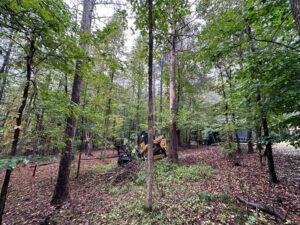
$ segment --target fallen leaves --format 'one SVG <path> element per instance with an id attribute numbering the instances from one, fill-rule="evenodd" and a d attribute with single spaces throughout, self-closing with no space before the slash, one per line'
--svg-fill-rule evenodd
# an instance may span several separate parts
<path id="1" fill-rule="evenodd" d="M 242 154 L 233 160 L 228 157 L 221 157 L 221 148 L 212 146 L 203 148 L 183 150 L 179 153 L 181 164 L 189 166 L 196 165 L 209 165 L 213 168 L 213 172 L 209 178 L 203 178 L 198 181 L 179 184 L 172 184 L 175 188 L 170 190 L 164 186 L 163 196 L 158 194 L 154 195 L 154 205 L 159 207 L 155 213 L 158 221 L 164 221 L 171 224 L 188 222 L 192 224 L 207 224 L 224 222 L 228 224 L 236 224 L 240 216 L 233 210 L 239 210 L 236 202 L 223 202 L 219 199 L 214 202 L 203 203 L 197 196 L 202 192 L 212 193 L 217 196 L 226 193 L 230 185 L 233 193 L 241 195 L 248 200 L 272 206 L 288 214 L 291 219 L 296 215 L 295 222 L 300 222 L 300 188 L 299 156 L 291 156 L 275 155 L 276 170 L 280 180 L 280 184 L 269 184 L 267 166 L 260 167 L 258 155 L 252 154 Z M 115 224 L 117 220 L 121 224 L 136 224 L 147 218 L 142 209 L 144 186 L 136 187 L 130 183 L 134 178 L 134 174 L 128 173 L 126 179 L 122 176 L 124 169 L 118 168 L 105 172 L 101 170 L 96 171 L 98 167 L 116 162 L 117 158 L 112 158 L 101 161 L 97 159 L 99 153 L 95 152 L 93 157 L 83 156 L 92 160 L 82 160 L 82 170 L 78 180 L 73 178 L 77 163 L 73 162 L 70 182 L 71 200 L 58 209 L 49 205 L 53 191 L 57 174 L 58 164 L 53 164 L 37 168 L 36 177 L 32 178 L 32 169 L 30 165 L 20 168 L 19 173 L 13 173 L 4 218 L 4 224 L 40 224 L 47 216 L 51 218 L 49 224 L 80 224 L 84 225 L 103 224 Z M 249 209 L 243 205 L 239 205 L 245 210 L 240 209 L 242 214 Z M 127 164 L 130 170 L 137 170 L 136 166 Z M 238 160 L 241 166 L 234 166 L 234 160 Z M 266 216 L 268 221 L 276 219 L 271 216 Z M 107 184 L 114 180 L 111 185 Z"/>

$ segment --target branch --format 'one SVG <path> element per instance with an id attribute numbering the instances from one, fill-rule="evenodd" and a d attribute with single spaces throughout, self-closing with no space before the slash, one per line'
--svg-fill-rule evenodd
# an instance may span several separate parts
<path id="1" fill-rule="evenodd" d="M 289 49 L 294 50 L 298 52 L 300 52 L 300 49 L 295 48 L 291 46 L 281 43 L 271 40 L 262 39 L 258 39 L 253 37 L 250 37 L 250 39 L 260 42 L 264 42 L 271 43 L 281 46 L 282 46 Z"/>
<path id="2" fill-rule="evenodd" d="M 279 211 L 270 206 L 264 205 L 259 203 L 251 202 L 247 201 L 247 200 L 240 196 L 235 196 L 240 202 L 244 203 L 251 208 L 256 209 L 258 209 L 264 212 L 269 214 L 274 215 L 284 221 L 290 221 L 289 225 L 290 224 L 295 225 L 288 217 Z"/>

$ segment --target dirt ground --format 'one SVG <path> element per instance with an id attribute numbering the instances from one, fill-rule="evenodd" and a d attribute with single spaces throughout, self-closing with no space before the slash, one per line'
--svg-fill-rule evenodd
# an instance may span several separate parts
<path id="1" fill-rule="evenodd" d="M 35 177 L 32 177 L 33 165 L 21 166 L 13 172 L 12 179 L 10 184 L 7 202 L 3 219 L 3 224 L 47 224 L 49 220 L 53 224 L 82 224 L 86 225 L 97 224 L 125 224 L 128 222 L 104 222 L 106 215 L 119 198 L 112 198 L 109 191 L 101 191 L 110 173 L 110 165 L 117 165 L 117 158 L 108 158 L 104 160 L 99 160 L 99 151 L 95 151 L 91 157 L 84 156 L 81 165 L 81 174 L 78 179 L 75 179 L 75 173 L 77 164 L 75 160 L 72 164 L 71 178 L 70 180 L 71 198 L 67 203 L 60 207 L 54 207 L 50 205 L 50 202 L 56 180 L 58 168 L 58 163 L 38 167 Z M 222 156 L 220 147 L 214 146 L 199 146 L 201 147 L 191 149 L 181 150 L 179 154 L 180 164 L 189 166 L 192 165 L 210 165 L 213 169 L 214 173 L 208 178 L 198 183 L 194 183 L 192 187 L 200 192 L 204 191 L 208 191 L 212 193 L 227 193 L 229 188 L 233 195 L 239 195 L 250 201 L 272 206 L 293 219 L 296 224 L 300 224 L 300 155 L 285 155 L 276 150 L 274 156 L 277 174 L 280 182 L 277 184 L 269 184 L 267 165 L 260 165 L 259 159 L 257 154 L 245 154 L 235 155 L 231 158 Z M 277 224 L 282 223 L 273 216 L 267 216 L 268 222 L 264 224 Z M 208 218 L 216 224 L 222 224 L 219 219 Z M 247 211 L 247 206 L 240 203 L 240 207 Z M 2 170 L 0 182 L 2 183 L 4 175 Z M 113 156 L 113 152 L 109 150 L 108 157 Z M 208 217 L 213 217 L 213 214 L 207 214 Z M 137 224 L 137 222 L 131 221 L 131 224 Z M 178 224 L 171 221 L 170 224 Z M 162 200 L 156 199 L 157 203 Z M 107 169 L 102 170 L 102 166 Z M 266 164 L 266 158 L 263 163 Z M 118 154 L 114 151 L 114 155 Z"/>

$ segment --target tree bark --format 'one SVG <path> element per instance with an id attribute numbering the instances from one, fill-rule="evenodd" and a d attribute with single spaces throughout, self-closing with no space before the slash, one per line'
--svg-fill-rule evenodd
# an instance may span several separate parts
<path id="1" fill-rule="evenodd" d="M 146 211 L 151 211 L 152 209 L 152 200 L 153 178 L 153 95 L 152 97 L 153 91 L 152 83 L 153 67 L 153 36 L 152 31 L 153 27 L 152 14 L 152 0 L 148 0 L 148 11 L 149 33 L 149 44 L 148 55 L 149 53 L 148 62 L 148 90 L 149 94 L 148 103 L 148 152 L 147 169 L 146 190 L 146 194 L 144 207 Z"/>
<path id="2" fill-rule="evenodd" d="M 16 127 L 14 131 L 14 136 L 10 154 L 11 156 L 15 156 L 17 151 L 17 147 L 19 139 L 21 123 L 22 121 L 23 112 L 26 106 L 28 95 L 32 70 L 33 59 L 35 51 L 35 41 L 31 39 L 29 53 L 26 58 L 26 83 L 23 91 L 23 95 L 22 97 L 23 99 L 21 105 L 18 110 L 18 116 L 16 119 Z M 0 224 L 2 224 L 2 218 L 5 206 L 10 178 L 12 170 L 6 170 L 6 172 L 4 180 L 1 191 L 0 200 Z"/>
<path id="3" fill-rule="evenodd" d="M 266 144 L 266 153 L 268 161 L 268 170 L 269 168 L 270 181 L 273 183 L 278 183 L 278 180 L 276 174 L 273 157 L 272 151 L 272 147 L 271 140 L 270 141 L 268 126 L 266 117 L 263 117 L 262 120 L 263 127 L 264 133 L 264 137 L 267 143 Z"/>
<path id="4" fill-rule="evenodd" d="M 171 23 L 171 39 L 170 60 L 170 110 L 171 114 L 170 127 L 170 142 L 168 156 L 169 160 L 176 163 L 178 162 L 178 142 L 176 120 L 176 111 L 177 113 L 176 106 L 176 67 L 176 31 L 173 23 Z"/>
<path id="5" fill-rule="evenodd" d="M 247 132 L 247 141 L 248 149 L 248 153 L 253 153 L 254 152 L 252 142 L 252 129 L 248 129 Z"/>
<path id="6" fill-rule="evenodd" d="M 0 74 L 7 73 L 8 71 L 8 66 L 10 58 L 12 48 L 13 44 L 12 40 L 10 43 L 4 59 L 2 66 L 0 70 Z M 0 90 L 0 105 L 2 104 L 2 100 L 5 88 L 7 81 L 7 74 L 5 74 L 3 78 Z"/>
<path id="7" fill-rule="evenodd" d="M 300 1 L 298 0 L 290 0 L 291 8 L 292 13 L 294 18 L 299 37 L 300 37 Z"/>
<path id="8" fill-rule="evenodd" d="M 270 139 L 268 126 L 266 113 L 265 112 L 261 106 L 260 101 L 261 103 L 261 99 L 260 92 L 258 89 L 257 94 L 257 102 L 261 110 L 262 120 L 262 125 L 264 133 L 264 138 L 266 142 L 266 148 L 265 152 L 268 160 L 268 166 L 270 178 L 270 181 L 273 183 L 278 183 L 278 178 L 277 180 L 276 172 L 274 164 L 273 156 L 272 152 L 272 148 L 271 139 Z"/>
<path id="9" fill-rule="evenodd" d="M 71 166 L 73 146 L 73 143 L 76 131 L 77 125 L 77 118 L 67 117 L 67 123 L 65 132 L 66 134 L 66 143 L 65 141 L 66 146 L 62 151 L 60 163 L 59 168 L 57 181 L 54 192 L 51 202 L 52 205 L 61 204 L 69 198 L 69 178 Z M 84 65 L 83 60 L 79 59 L 76 63 L 75 75 L 72 89 L 71 102 L 72 105 L 80 105 L 80 96 L 82 83 L 81 70 Z M 93 0 L 84 0 L 83 12 L 82 17 L 82 24 L 81 28 L 84 33 L 89 33 L 91 24 L 92 14 L 94 2 Z M 82 47 L 85 51 L 89 50 L 87 45 L 82 45 Z"/>

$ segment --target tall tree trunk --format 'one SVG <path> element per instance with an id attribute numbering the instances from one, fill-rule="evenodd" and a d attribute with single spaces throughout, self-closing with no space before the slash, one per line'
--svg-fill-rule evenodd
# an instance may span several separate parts
<path id="1" fill-rule="evenodd" d="M 171 23 L 171 39 L 170 60 L 170 110 L 171 114 L 170 129 L 170 141 L 168 157 L 170 161 L 177 163 L 178 161 L 178 141 L 176 123 L 176 111 L 177 113 L 176 106 L 176 67 L 176 31 L 173 23 Z"/>
<path id="2" fill-rule="evenodd" d="M 35 51 L 35 41 L 31 39 L 29 53 L 26 58 L 26 83 L 23 91 L 23 95 L 22 97 L 23 99 L 21 105 L 18 110 L 18 116 L 16 119 L 16 128 L 14 131 L 14 136 L 10 154 L 11 156 L 15 156 L 17 151 L 17 147 L 19 139 L 20 132 L 20 128 L 22 120 L 23 112 L 25 108 L 27 101 L 30 84 L 30 82 L 32 70 L 33 59 Z M 2 224 L 2 218 L 5 206 L 10 178 L 12 170 L 6 170 L 5 176 L 1 191 L 0 200 L 0 224 Z"/>
<path id="3" fill-rule="evenodd" d="M 73 143 L 76 132 L 77 124 L 77 118 L 67 117 L 67 123 L 65 132 L 66 134 L 66 143 L 65 141 L 66 147 L 62 151 L 60 163 L 59 168 L 57 181 L 54 192 L 51 202 L 52 205 L 61 204 L 69 198 L 69 178 L 71 166 L 73 146 Z M 81 71 L 84 64 L 83 60 L 79 59 L 76 63 L 76 66 L 71 98 L 71 103 L 76 105 L 80 105 L 80 97 L 82 82 Z M 89 33 L 91 24 L 92 14 L 94 2 L 93 0 L 84 0 L 83 5 L 82 24 L 81 28 L 84 33 Z M 86 51 L 88 50 L 88 46 L 86 44 L 81 47 Z"/>
<path id="4" fill-rule="evenodd" d="M 258 89 L 257 94 L 257 102 L 261 110 L 262 119 L 262 123 L 264 134 L 264 138 L 266 142 L 266 150 L 265 150 L 268 161 L 268 166 L 270 178 L 270 181 L 273 183 L 277 183 L 278 181 L 276 174 L 273 157 L 271 139 L 270 139 L 268 126 L 266 113 L 263 109 L 260 102 L 261 102 L 261 99 L 260 92 Z"/>
<path id="5" fill-rule="evenodd" d="M 0 75 L 4 73 L 7 73 L 8 71 L 8 66 L 10 57 L 13 44 L 12 40 L 10 43 L 4 59 L 2 66 L 0 70 Z M 0 89 L 0 105 L 2 104 L 2 100 L 5 88 L 7 81 L 7 74 L 5 74 L 2 80 L 2 83 Z"/>
<path id="6" fill-rule="evenodd" d="M 264 133 L 264 137 L 267 143 L 266 144 L 266 151 L 268 162 L 268 166 L 270 177 L 270 181 L 273 183 L 277 183 L 278 181 L 276 174 L 273 157 L 272 151 L 272 147 L 271 140 L 270 141 L 268 126 L 266 117 L 263 117 L 262 120 L 263 127 Z"/>
<path id="7" fill-rule="evenodd" d="M 295 21 L 297 32 L 298 30 L 299 38 L 300 36 L 300 1 L 298 0 L 290 0 L 291 8 L 292 13 Z"/>
<path id="8" fill-rule="evenodd" d="M 148 0 L 148 11 L 149 33 L 149 43 L 148 70 L 148 92 L 149 96 L 148 101 L 148 154 L 147 169 L 146 190 L 145 204 L 144 207 L 146 211 L 151 211 L 152 209 L 152 200 L 153 178 L 153 98 L 152 94 L 153 90 L 152 84 L 153 66 L 153 37 L 152 30 L 153 26 L 152 15 L 152 0 Z"/>

